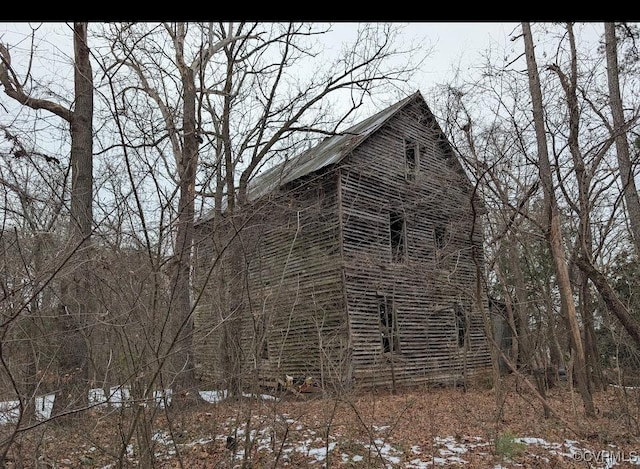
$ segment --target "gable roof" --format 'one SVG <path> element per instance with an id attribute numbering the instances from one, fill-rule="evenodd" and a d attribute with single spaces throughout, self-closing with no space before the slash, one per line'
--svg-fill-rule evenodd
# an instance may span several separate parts
<path id="1" fill-rule="evenodd" d="M 407 104 L 417 98 L 422 99 L 422 94 L 418 91 L 372 116 L 335 135 L 326 138 L 317 145 L 289 160 L 272 167 L 260 174 L 249 183 L 248 194 L 250 199 L 254 200 L 270 192 L 279 187 L 327 166 L 340 162 L 344 157 L 372 134 Z"/>
<path id="2" fill-rule="evenodd" d="M 388 120 L 414 100 L 420 100 L 426 104 L 419 90 L 398 102 L 341 132 L 326 138 L 317 145 L 305 151 L 290 159 L 276 165 L 259 174 L 248 183 L 248 198 L 252 201 L 261 197 L 288 183 L 328 166 L 338 163 L 343 159 L 354 149 L 385 124 Z M 212 210 L 202 218 L 199 222 L 211 219 L 214 211 Z"/>

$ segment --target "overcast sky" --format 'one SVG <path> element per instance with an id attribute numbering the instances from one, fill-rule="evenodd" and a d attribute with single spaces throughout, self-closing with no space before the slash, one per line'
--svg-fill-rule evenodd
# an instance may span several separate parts
<path id="1" fill-rule="evenodd" d="M 437 82 L 441 82 L 450 76 L 458 64 L 462 65 L 476 63 L 489 47 L 496 47 L 500 49 L 510 46 L 509 38 L 513 33 L 514 29 L 519 27 L 519 23 L 482 23 L 478 22 L 456 23 L 449 23 L 434 22 L 430 23 L 413 23 L 407 26 L 407 33 L 417 38 L 425 37 L 425 43 L 430 43 L 433 47 L 433 52 L 425 62 L 420 75 L 420 79 L 423 87 L 429 87 Z"/>
<path id="2" fill-rule="evenodd" d="M 514 33 L 519 34 L 519 23 L 487 22 L 469 22 L 413 22 L 406 24 L 406 39 L 417 41 L 426 48 L 433 48 L 432 52 L 424 63 L 416 81 L 420 83 L 420 89 L 425 90 L 451 76 L 454 69 L 459 65 L 464 66 L 481 62 L 480 58 L 490 47 L 496 50 L 514 50 L 514 55 L 522 52 L 522 42 L 511 43 L 510 38 Z M 12 34 L 17 30 L 28 31 L 28 23 L 0 23 L 0 41 L 6 44 L 15 44 L 16 38 L 25 36 Z M 58 33 L 50 35 L 51 40 L 61 44 L 66 42 L 70 47 L 71 43 L 69 36 L 71 26 L 63 23 L 45 24 L 44 28 L 48 28 Z M 358 23 L 343 22 L 334 24 L 336 40 L 348 40 L 354 38 Z M 580 29 L 595 37 L 602 27 L 602 23 L 585 23 Z M 30 23 L 35 26 L 41 23 Z"/>

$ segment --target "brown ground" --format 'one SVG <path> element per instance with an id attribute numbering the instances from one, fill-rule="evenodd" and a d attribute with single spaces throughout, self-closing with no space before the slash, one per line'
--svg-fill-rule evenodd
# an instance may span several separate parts
<path id="1" fill-rule="evenodd" d="M 434 467 L 525 468 L 578 468 L 603 467 L 603 449 L 623 459 L 640 453 L 640 390 L 610 387 L 594 396 L 598 413 L 594 419 L 584 419 L 580 397 L 563 386 L 550 391 L 549 402 L 561 417 L 545 419 L 539 402 L 510 376 L 503 382 L 507 392 L 501 419 L 496 418 L 496 392 L 477 386 L 471 389 L 435 388 L 404 389 L 393 395 L 388 392 L 366 392 L 337 399 L 315 396 L 302 399 L 290 395 L 280 400 L 244 399 L 204 405 L 175 415 L 159 414 L 154 424 L 154 450 L 157 468 L 222 468 L 245 467 L 418 468 Z M 63 428 L 49 423 L 20 435 L 5 467 L 118 467 L 116 462 L 133 410 L 114 409 L 110 413 L 96 410 L 71 428 Z M 138 467 L 133 434 L 131 450 L 120 467 Z M 555 448 L 538 444 L 519 444 L 514 438 L 542 438 Z M 236 449 L 226 448 L 228 435 L 235 435 Z M 632 467 L 629 463 L 620 463 L 614 467 Z M 570 447 L 579 452 L 572 457 Z M 324 458 L 329 444 L 329 458 Z M 251 438 L 245 438 L 247 427 Z M 10 429 L 5 426 L 2 437 Z"/>

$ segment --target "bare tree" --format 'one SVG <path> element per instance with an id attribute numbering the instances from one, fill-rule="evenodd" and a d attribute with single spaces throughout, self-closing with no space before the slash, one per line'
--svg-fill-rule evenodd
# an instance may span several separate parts
<path id="1" fill-rule="evenodd" d="M 578 98 L 578 74 L 576 42 L 572 23 L 567 23 L 566 28 L 569 45 L 570 69 L 567 75 L 558 64 L 550 64 L 548 68 L 556 74 L 564 91 L 567 104 L 569 132 L 567 142 L 572 159 L 576 180 L 578 195 L 577 204 L 569 201 L 578 214 L 579 222 L 577 239 L 576 243 L 580 252 L 587 258 L 593 258 L 593 238 L 591 230 L 591 199 L 590 195 L 594 175 L 610 146 L 610 141 L 601 145 L 590 166 L 586 165 L 579 138 L 579 130 L 581 122 L 580 109 Z M 594 325 L 594 316 L 591 291 L 587 276 L 580 271 L 579 286 L 580 310 L 584 326 L 584 340 L 587 380 L 588 384 L 593 382 L 599 390 L 602 386 L 602 374 L 600 368 Z"/>
<path id="2" fill-rule="evenodd" d="M 389 24 L 361 25 L 354 44 L 326 66 L 309 63 L 314 72 L 309 78 L 291 79 L 297 63 L 305 64 L 317 55 L 315 39 L 321 40 L 328 31 L 327 27 L 298 24 L 273 25 L 269 32 L 258 33 L 260 24 L 235 24 L 234 36 L 258 36 L 265 39 L 256 41 L 242 40 L 225 45 L 221 94 L 208 93 L 202 107 L 212 115 L 217 140 L 211 146 L 220 150 L 209 180 L 216 183 L 213 189 L 214 206 L 213 210 L 215 233 L 217 247 L 227 245 L 228 272 L 219 271 L 215 280 L 222 332 L 221 361 L 227 364 L 228 387 L 237 393 L 240 387 L 242 353 L 247 354 L 241 344 L 244 329 L 239 312 L 253 309 L 246 279 L 250 255 L 244 250 L 249 240 L 242 240 L 241 229 L 260 211 L 250 206 L 259 195 L 252 187 L 252 181 L 261 170 L 276 161 L 280 162 L 306 149 L 299 144 L 302 135 L 311 141 L 337 133 L 342 125 L 377 91 L 404 84 L 414 69 L 416 61 L 412 48 L 401 49 L 396 44 L 398 29 Z M 340 96 L 348 102 L 348 107 L 336 112 L 327 104 L 333 96 Z M 253 361 L 260 362 L 260 346 L 250 355 Z M 400 56 L 404 57 L 403 65 L 393 65 L 393 59 Z"/>
<path id="3" fill-rule="evenodd" d="M 635 181 L 635 174 L 631 160 L 627 135 L 628 125 L 624 115 L 623 103 L 620 91 L 617 41 L 615 28 L 615 24 L 611 22 L 604 22 L 605 44 L 610 107 L 613 120 L 611 129 L 615 142 L 619 173 L 621 179 L 631 235 L 637 255 L 640 255 L 640 200 Z"/>
<path id="4" fill-rule="evenodd" d="M 52 113 L 69 123 L 71 139 L 71 187 L 70 220 L 67 247 L 68 253 L 75 253 L 75 262 L 71 263 L 61 283 L 61 302 L 58 314 L 58 326 L 61 339 L 58 358 L 60 381 L 60 391 L 56 400 L 56 413 L 72 412 L 86 406 L 88 385 L 87 346 L 83 332 L 85 319 L 90 313 L 90 287 L 88 283 L 90 239 L 93 227 L 93 174 L 92 170 L 93 154 L 93 80 L 87 36 L 87 23 L 76 22 L 73 27 L 74 61 L 74 96 L 72 108 L 49 100 L 34 97 L 24 86 L 11 66 L 11 57 L 5 45 L 0 48 L 2 59 L 0 67 L 0 80 L 7 95 L 16 101 L 35 110 L 44 110 Z"/>
<path id="5" fill-rule="evenodd" d="M 595 410 L 587 379 L 584 349 L 576 311 L 563 242 L 563 236 L 560 223 L 558 206 L 553 183 L 551 166 L 549 160 L 544 121 L 544 114 L 542 98 L 532 36 L 529 23 L 522 24 L 530 89 L 532 100 L 534 122 L 538 147 L 539 169 L 540 179 L 544 192 L 545 214 L 548 225 L 547 237 L 554 264 L 562 305 L 562 310 L 567 317 L 575 356 L 575 375 L 579 391 L 582 397 L 586 414 L 590 416 L 595 415 Z"/>

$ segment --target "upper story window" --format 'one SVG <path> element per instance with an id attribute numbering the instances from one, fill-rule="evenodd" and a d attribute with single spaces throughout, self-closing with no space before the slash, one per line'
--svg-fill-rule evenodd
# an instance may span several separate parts
<path id="1" fill-rule="evenodd" d="M 404 143 L 405 165 L 405 179 L 410 182 L 415 181 L 416 177 L 419 167 L 419 151 L 417 142 L 411 140 L 405 139 Z"/>

